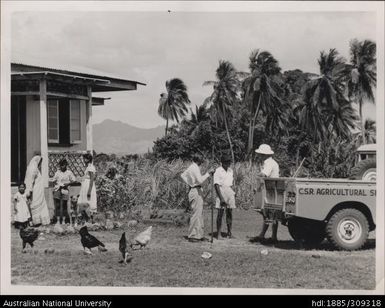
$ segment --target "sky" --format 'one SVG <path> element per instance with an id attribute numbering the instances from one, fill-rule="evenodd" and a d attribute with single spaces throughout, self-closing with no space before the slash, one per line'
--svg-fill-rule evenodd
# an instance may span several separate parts
<path id="1" fill-rule="evenodd" d="M 146 83 L 146 87 L 138 85 L 137 91 L 111 92 L 102 95 L 111 98 L 105 105 L 94 108 L 94 123 L 98 123 L 106 119 L 118 120 L 141 128 L 152 128 L 166 123 L 157 113 L 160 93 L 165 92 L 165 81 L 177 77 L 182 79 L 187 85 L 192 105 L 199 105 L 210 95 L 212 88 L 201 86 L 205 80 L 215 80 L 215 71 L 221 59 L 231 61 L 239 71 L 248 71 L 248 57 L 251 51 L 257 48 L 270 51 L 278 61 L 283 71 L 293 69 L 300 69 L 307 72 L 319 73 L 317 60 L 321 51 L 336 48 L 342 56 L 349 60 L 349 41 L 354 38 L 376 40 L 376 23 L 375 14 L 368 12 L 193 12 L 173 11 L 165 12 L 111 12 L 107 11 L 97 12 L 78 11 L 34 12 L 30 11 L 13 13 L 11 25 L 11 52 L 12 60 L 22 61 L 26 64 L 45 63 L 50 67 L 64 68 L 74 66 L 92 69 L 104 72 L 108 75 Z M 375 119 L 375 106 L 368 104 L 364 110 L 364 116 Z"/>

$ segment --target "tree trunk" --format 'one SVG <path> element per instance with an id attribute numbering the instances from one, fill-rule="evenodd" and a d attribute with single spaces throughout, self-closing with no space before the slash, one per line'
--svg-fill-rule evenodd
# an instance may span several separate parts
<path id="1" fill-rule="evenodd" d="M 166 121 L 165 135 L 166 136 L 167 136 L 168 128 L 168 118 Z"/>
<path id="2" fill-rule="evenodd" d="M 250 119 L 249 128 L 248 142 L 247 153 L 248 156 L 252 156 L 250 155 L 251 151 L 251 147 L 252 141 L 251 142 L 252 132 L 254 124 L 252 119 Z"/>
<path id="3" fill-rule="evenodd" d="M 254 143 L 253 144 L 254 138 L 255 122 L 259 112 L 261 100 L 261 94 L 258 99 L 258 104 L 255 113 L 250 122 L 250 127 L 249 134 L 250 134 L 249 138 L 248 151 L 248 155 L 251 156 Z"/>
<path id="4" fill-rule="evenodd" d="M 298 169 L 299 161 L 299 148 L 298 146 L 296 153 L 296 169 Z"/>
<path id="5" fill-rule="evenodd" d="M 223 113 L 224 121 L 227 137 L 229 142 L 230 150 L 232 158 L 232 160 L 233 166 L 235 163 L 235 159 L 232 145 L 231 138 L 229 132 L 227 121 L 227 120 L 226 116 L 225 111 L 223 106 Z"/>
<path id="6" fill-rule="evenodd" d="M 362 100 L 360 98 L 359 103 L 359 113 L 361 121 L 361 128 L 362 140 L 362 144 L 366 144 L 365 127 L 365 122 L 364 122 L 362 110 L 363 104 Z"/>

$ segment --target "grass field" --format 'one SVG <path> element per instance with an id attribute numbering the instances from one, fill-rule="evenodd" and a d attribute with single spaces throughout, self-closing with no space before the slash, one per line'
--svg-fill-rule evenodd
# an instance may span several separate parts
<path id="1" fill-rule="evenodd" d="M 237 210 L 234 214 L 233 231 L 235 239 L 201 243 L 189 243 L 184 238 L 188 227 L 177 227 L 162 225 L 153 225 L 153 233 L 152 240 L 146 249 L 133 251 L 133 261 L 126 265 L 117 262 L 122 259 L 117 247 L 122 230 L 90 232 L 106 244 L 108 251 L 103 253 L 95 249 L 93 256 L 83 255 L 79 234 L 60 236 L 51 234 L 43 234 L 43 239 L 36 242 L 36 253 L 23 253 L 20 239 L 17 230 L 12 231 L 11 269 L 12 283 L 20 285 L 65 286 L 120 286 L 153 287 L 229 287 L 252 288 L 293 288 L 350 289 L 373 289 L 375 285 L 375 241 L 372 237 L 367 246 L 363 250 L 351 252 L 333 250 L 326 241 L 316 250 L 301 250 L 291 239 L 286 227 L 280 225 L 278 236 L 281 242 L 275 247 L 249 242 L 247 237 L 255 236 L 259 230 L 262 220 L 260 215 L 252 211 Z M 134 235 L 148 226 L 140 223 L 133 229 L 124 228 L 127 235 Z M 205 212 L 207 238 L 210 228 L 210 211 Z M 201 255 L 205 250 L 213 255 L 209 260 L 202 259 Z M 46 248 L 52 248 L 56 251 L 51 254 L 43 253 Z M 260 252 L 265 249 L 269 252 L 266 256 Z"/>

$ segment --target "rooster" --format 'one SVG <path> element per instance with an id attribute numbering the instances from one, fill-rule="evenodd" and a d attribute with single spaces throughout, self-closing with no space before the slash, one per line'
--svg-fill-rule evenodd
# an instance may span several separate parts
<path id="1" fill-rule="evenodd" d="M 19 233 L 21 238 L 23 242 L 23 252 L 25 252 L 26 244 L 28 243 L 33 249 L 33 242 L 37 239 L 39 235 L 39 231 L 33 228 L 29 227 L 25 228 L 21 228 Z"/>
<path id="2" fill-rule="evenodd" d="M 83 226 L 79 231 L 79 232 L 81 236 L 81 242 L 86 253 L 88 254 L 92 254 L 91 249 L 91 248 L 98 247 L 99 250 L 102 251 L 107 251 L 104 244 L 101 242 L 95 237 L 88 232 L 87 226 Z M 88 250 L 85 249 L 86 247 Z"/>
<path id="3" fill-rule="evenodd" d="M 125 232 L 124 231 L 119 242 L 119 250 L 122 254 L 123 258 L 123 260 L 118 263 L 122 263 L 126 264 L 132 260 L 132 257 L 127 250 L 127 242 L 125 234 Z"/>
<path id="4" fill-rule="evenodd" d="M 152 226 L 149 227 L 149 228 L 137 235 L 131 243 L 130 247 L 135 250 L 138 245 L 140 249 L 144 247 L 148 244 L 151 239 L 152 230 Z"/>

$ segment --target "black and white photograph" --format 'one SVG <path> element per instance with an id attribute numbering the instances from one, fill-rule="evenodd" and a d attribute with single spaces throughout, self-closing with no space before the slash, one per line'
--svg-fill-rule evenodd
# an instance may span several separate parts
<path id="1" fill-rule="evenodd" d="M 1 1 L 1 288 L 3 294 L 166 294 L 384 294 L 384 2 L 248 1 L 244 2 L 222 1 Z"/>

